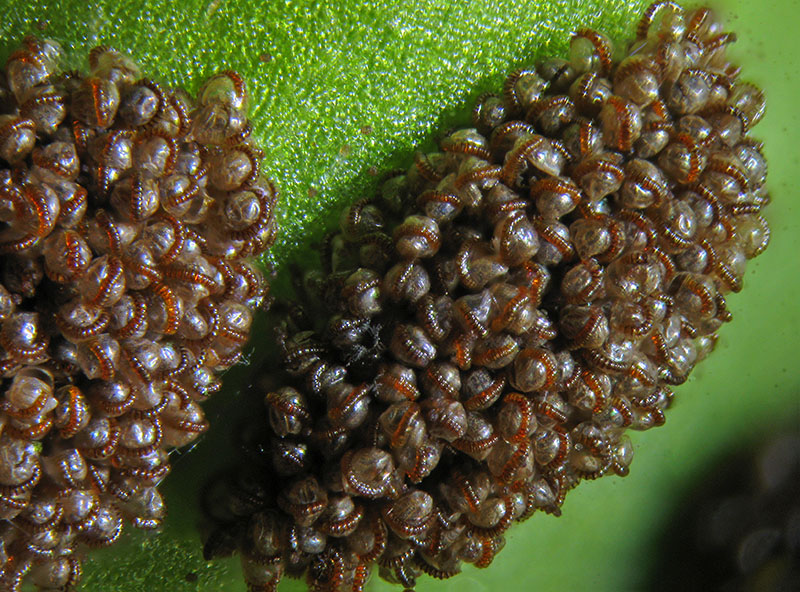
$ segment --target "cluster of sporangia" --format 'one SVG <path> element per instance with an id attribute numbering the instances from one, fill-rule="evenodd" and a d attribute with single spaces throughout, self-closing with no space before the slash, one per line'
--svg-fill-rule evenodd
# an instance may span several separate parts
<path id="1" fill-rule="evenodd" d="M 27 37 L 22 47 L 10 56 L 0 77 L 0 367 L 3 376 L 0 418 L 0 589 L 17 590 L 26 574 L 41 590 L 69 590 L 81 576 L 78 548 L 113 544 L 127 519 L 139 528 L 157 528 L 166 512 L 156 485 L 169 473 L 168 450 L 191 442 L 208 427 L 199 404 L 220 387 L 217 375 L 238 360 L 249 333 L 252 314 L 266 296 L 266 281 L 246 260 L 271 245 L 275 231 L 273 186 L 259 178 L 259 150 L 249 143 L 245 85 L 236 73 L 225 72 L 208 79 L 195 99 L 141 77 L 139 69 L 127 56 L 104 46 L 91 51 L 89 75 L 59 70 L 60 49 L 55 43 Z"/>
<path id="2" fill-rule="evenodd" d="M 730 318 L 723 295 L 740 290 L 746 261 L 766 248 L 769 230 L 759 211 L 769 200 L 764 188 L 766 165 L 758 144 L 744 135 L 764 114 L 761 91 L 737 79 L 738 69 L 725 59 L 726 46 L 733 40 L 707 8 L 686 12 L 669 1 L 648 8 L 634 41 L 621 61 L 614 61 L 608 38 L 586 29 L 572 36 L 570 60 L 553 58 L 509 76 L 501 96 L 482 96 L 474 111 L 474 128 L 455 131 L 442 140 L 439 152 L 418 156 L 406 174 L 389 179 L 376 199 L 357 203 L 342 215 L 340 231 L 328 243 L 325 272 L 306 281 L 324 303 L 324 311 L 307 311 L 308 323 L 289 322 L 280 337 L 286 383 L 266 395 L 269 423 L 263 465 L 243 474 L 231 491 L 231 519 L 250 591 L 274 590 L 283 574 L 305 575 L 312 590 L 360 590 L 376 562 L 382 577 L 412 589 L 421 571 L 439 579 L 457 574 L 463 561 L 486 568 L 503 546 L 506 529 L 538 510 L 557 514 L 567 492 L 582 480 L 627 473 L 633 450 L 625 431 L 662 425 L 674 385 L 684 382 L 695 364 L 713 349 L 718 328 Z M 208 543 L 207 554 L 218 552 L 219 532 Z"/>

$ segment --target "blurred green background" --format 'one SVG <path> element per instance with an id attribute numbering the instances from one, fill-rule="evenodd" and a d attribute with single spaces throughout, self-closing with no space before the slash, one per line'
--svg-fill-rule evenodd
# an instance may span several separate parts
<path id="1" fill-rule="evenodd" d="M 508 72 L 541 56 L 565 53 L 570 31 L 588 25 L 619 39 L 627 38 L 647 2 L 464 0 L 431 1 L 191 0 L 185 2 L 113 0 L 90 4 L 78 0 L 42 1 L 0 0 L 0 59 L 4 59 L 27 32 L 59 40 L 80 66 L 91 47 L 102 42 L 129 52 L 151 77 L 192 90 L 217 69 L 235 68 L 249 82 L 254 133 L 266 150 L 265 169 L 281 189 L 282 237 L 264 264 L 277 272 L 276 293 L 286 284 L 287 260 L 313 264 L 313 245 L 343 205 L 373 193 L 383 170 L 408 166 L 415 150 L 432 145 L 445 128 L 466 123 L 473 99 L 484 90 L 497 90 Z M 635 436 L 636 455 L 630 476 L 584 483 L 567 497 L 562 518 L 539 515 L 511 531 L 506 548 L 487 571 L 468 568 L 460 577 L 440 583 L 422 577 L 418 591 L 551 590 L 646 590 L 660 552 L 661 534 L 697 484 L 707 479 L 724 453 L 756 447 L 766 435 L 800 423 L 800 263 L 800 212 L 794 175 L 800 175 L 798 98 L 800 94 L 800 47 L 795 40 L 800 1 L 777 0 L 766 5 L 742 0 L 714 2 L 739 40 L 732 52 L 744 67 L 743 76 L 766 89 L 768 113 L 753 135 L 764 140 L 770 165 L 769 186 L 774 200 L 767 213 L 773 229 L 772 247 L 748 268 L 745 291 L 728 299 L 735 321 L 723 328 L 717 352 L 679 389 L 665 427 Z M 231 410 L 245 407 L 251 370 L 240 366 L 226 376 L 226 387 L 206 408 L 214 429 L 189 453 L 175 453 L 173 471 L 164 487 L 171 514 L 160 536 L 136 534 L 85 562 L 83 590 L 106 592 L 244 591 L 236 560 L 207 564 L 201 557 L 198 529 L 197 493 L 209 473 L 232 462 L 230 439 L 237 426 Z M 259 365 L 272 336 L 256 334 L 250 360 Z M 288 581 L 280 591 L 302 590 L 304 585 Z M 369 590 L 392 589 L 373 578 Z"/>

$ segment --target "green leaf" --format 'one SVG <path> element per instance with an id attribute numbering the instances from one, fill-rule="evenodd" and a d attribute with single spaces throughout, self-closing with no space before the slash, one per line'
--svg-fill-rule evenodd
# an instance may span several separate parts
<path id="1" fill-rule="evenodd" d="M 383 171 L 408 165 L 415 150 L 429 146 L 445 128 L 467 122 L 473 99 L 483 91 L 498 90 L 508 72 L 543 55 L 565 53 L 570 31 L 584 26 L 601 30 L 617 39 L 628 37 L 646 2 L 465 0 L 297 1 L 106 0 L 89 6 L 79 0 L 37 1 L 0 0 L 4 15 L 0 25 L 0 57 L 4 59 L 27 32 L 61 41 L 79 68 L 92 45 L 107 44 L 129 52 L 152 78 L 193 91 L 211 72 L 235 68 L 248 82 L 255 135 L 266 149 L 265 172 L 281 188 L 281 237 L 267 260 L 286 282 L 285 263 L 292 259 L 311 266 L 314 245 L 345 204 L 373 194 Z M 799 169 L 797 146 L 800 52 L 779 33 L 795 20 L 789 0 L 772 2 L 768 11 L 742 0 L 724 2 L 730 28 L 737 31 L 745 76 L 767 89 L 769 113 L 755 134 L 765 139 L 774 201 L 768 214 L 774 228 L 773 246 L 749 269 L 744 292 L 730 299 L 736 321 L 723 329 L 719 349 L 678 392 L 666 426 L 640 436 L 630 477 L 583 484 L 568 496 L 562 519 L 539 514 L 511 532 L 507 546 L 488 570 L 469 569 L 453 581 L 437 582 L 423 578 L 419 591 L 638 589 L 645 587 L 659 552 L 659 537 L 684 496 L 726 451 L 751 446 L 765 433 L 800 417 L 797 366 L 800 349 L 800 309 L 794 299 L 800 284 L 798 224 L 800 220 L 791 172 Z M 174 468 L 165 488 L 171 514 L 160 537 L 137 533 L 85 563 L 84 589 L 108 592 L 244 591 L 235 560 L 207 564 L 200 554 L 198 495 L 210 473 L 236 460 L 230 438 L 244 404 L 250 369 L 238 367 L 226 377 L 226 388 L 207 406 L 213 432 L 190 452 L 174 453 Z M 271 338 L 257 331 L 253 361 L 261 361 Z M 287 583 L 280 590 L 304 590 L 302 583 Z M 373 579 L 370 590 L 390 589 Z"/>

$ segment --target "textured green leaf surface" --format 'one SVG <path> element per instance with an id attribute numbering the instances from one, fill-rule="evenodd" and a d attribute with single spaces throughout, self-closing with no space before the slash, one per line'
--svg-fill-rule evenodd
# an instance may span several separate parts
<path id="1" fill-rule="evenodd" d="M 287 260 L 313 265 L 313 246 L 344 204 L 374 193 L 382 171 L 409 164 L 415 149 L 427 147 L 448 127 L 466 122 L 472 100 L 484 90 L 497 90 L 508 72 L 542 55 L 564 53 L 570 31 L 586 25 L 621 39 L 627 35 L 646 1 L 458 1 L 345 0 L 334 2 L 250 0 L 170 1 L 105 0 L 88 6 L 80 0 L 36 1 L 0 0 L 0 59 L 28 32 L 60 40 L 79 65 L 93 45 L 104 43 L 129 52 L 153 78 L 193 90 L 214 70 L 234 68 L 248 80 L 255 133 L 266 149 L 265 170 L 281 188 L 282 235 L 268 261 L 285 284 Z M 800 52 L 781 34 L 796 18 L 798 2 L 777 1 L 765 8 L 743 0 L 729 0 L 720 4 L 740 39 L 736 51 L 749 77 L 768 91 L 768 115 L 755 131 L 766 143 L 774 202 L 768 214 L 774 230 L 772 247 L 750 267 L 744 292 L 729 300 L 736 320 L 724 329 L 718 350 L 679 391 L 665 427 L 639 436 L 631 476 L 583 484 L 568 496 L 562 519 L 539 514 L 510 533 L 507 547 L 488 570 L 467 569 L 462 576 L 444 583 L 422 579 L 419 591 L 548 590 L 633 590 L 645 588 L 659 553 L 659 536 L 680 503 L 726 450 L 751 446 L 767 432 L 800 419 L 800 308 L 796 303 L 800 279 L 796 174 L 800 168 L 796 98 L 800 95 Z M 236 561 L 207 564 L 200 555 L 198 495 L 208 474 L 232 463 L 236 449 L 229 444 L 248 391 L 249 368 L 237 368 L 226 377 L 226 387 L 208 407 L 213 432 L 188 453 L 174 454 L 174 469 L 165 486 L 171 514 L 161 536 L 136 534 L 85 563 L 84 590 L 105 592 L 244 591 Z M 260 362 L 272 339 L 262 332 L 254 338 L 253 364 Z M 300 583 L 288 582 L 281 591 L 305 589 Z M 389 589 L 373 579 L 371 590 Z"/>

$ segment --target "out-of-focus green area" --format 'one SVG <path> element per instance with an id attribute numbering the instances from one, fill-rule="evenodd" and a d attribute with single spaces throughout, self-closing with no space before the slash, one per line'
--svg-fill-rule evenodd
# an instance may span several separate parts
<path id="1" fill-rule="evenodd" d="M 0 58 L 4 58 L 27 32 L 59 40 L 79 66 L 92 46 L 103 43 L 128 51 L 151 77 L 192 90 L 217 69 L 236 69 L 248 81 L 255 134 L 267 152 L 263 170 L 281 187 L 282 235 L 266 263 L 285 277 L 287 259 L 312 264 L 312 246 L 345 203 L 373 194 L 383 171 L 409 165 L 415 149 L 431 145 L 442 130 L 467 121 L 472 100 L 484 90 L 498 90 L 507 73 L 544 55 L 565 53 L 569 32 L 587 25 L 618 39 L 628 37 L 646 1 L 550 0 L 537 2 L 445 0 L 235 1 L 106 0 L 101 3 L 0 0 Z M 744 76 L 767 90 L 768 114 L 754 134 L 765 141 L 770 167 L 772 246 L 749 269 L 743 292 L 728 299 L 735 321 L 723 329 L 718 350 L 678 392 L 665 427 L 639 435 L 631 476 L 585 483 L 567 497 L 562 518 L 538 515 L 512 531 L 505 549 L 488 570 L 471 570 L 445 583 L 422 578 L 419 591 L 545 590 L 635 590 L 646 588 L 662 530 L 693 485 L 707 476 L 724 450 L 751 446 L 765 434 L 800 418 L 800 306 L 796 303 L 800 287 L 800 223 L 795 176 L 800 173 L 798 97 L 800 93 L 800 50 L 790 37 L 800 2 L 777 0 L 767 6 L 741 0 L 717 3 L 740 39 L 733 51 L 744 67 Z M 207 564 L 200 554 L 197 502 L 199 489 L 210 472 L 232 462 L 229 440 L 252 370 L 238 367 L 227 376 L 226 387 L 208 407 L 213 429 L 190 453 L 174 454 L 174 469 L 165 487 L 171 514 L 161 536 L 136 534 L 85 563 L 85 590 L 108 592 L 244 591 L 236 561 Z M 252 361 L 258 364 L 272 337 L 261 332 L 254 337 Z M 288 582 L 280 590 L 301 590 L 304 584 Z M 373 578 L 371 590 L 390 589 Z"/>

